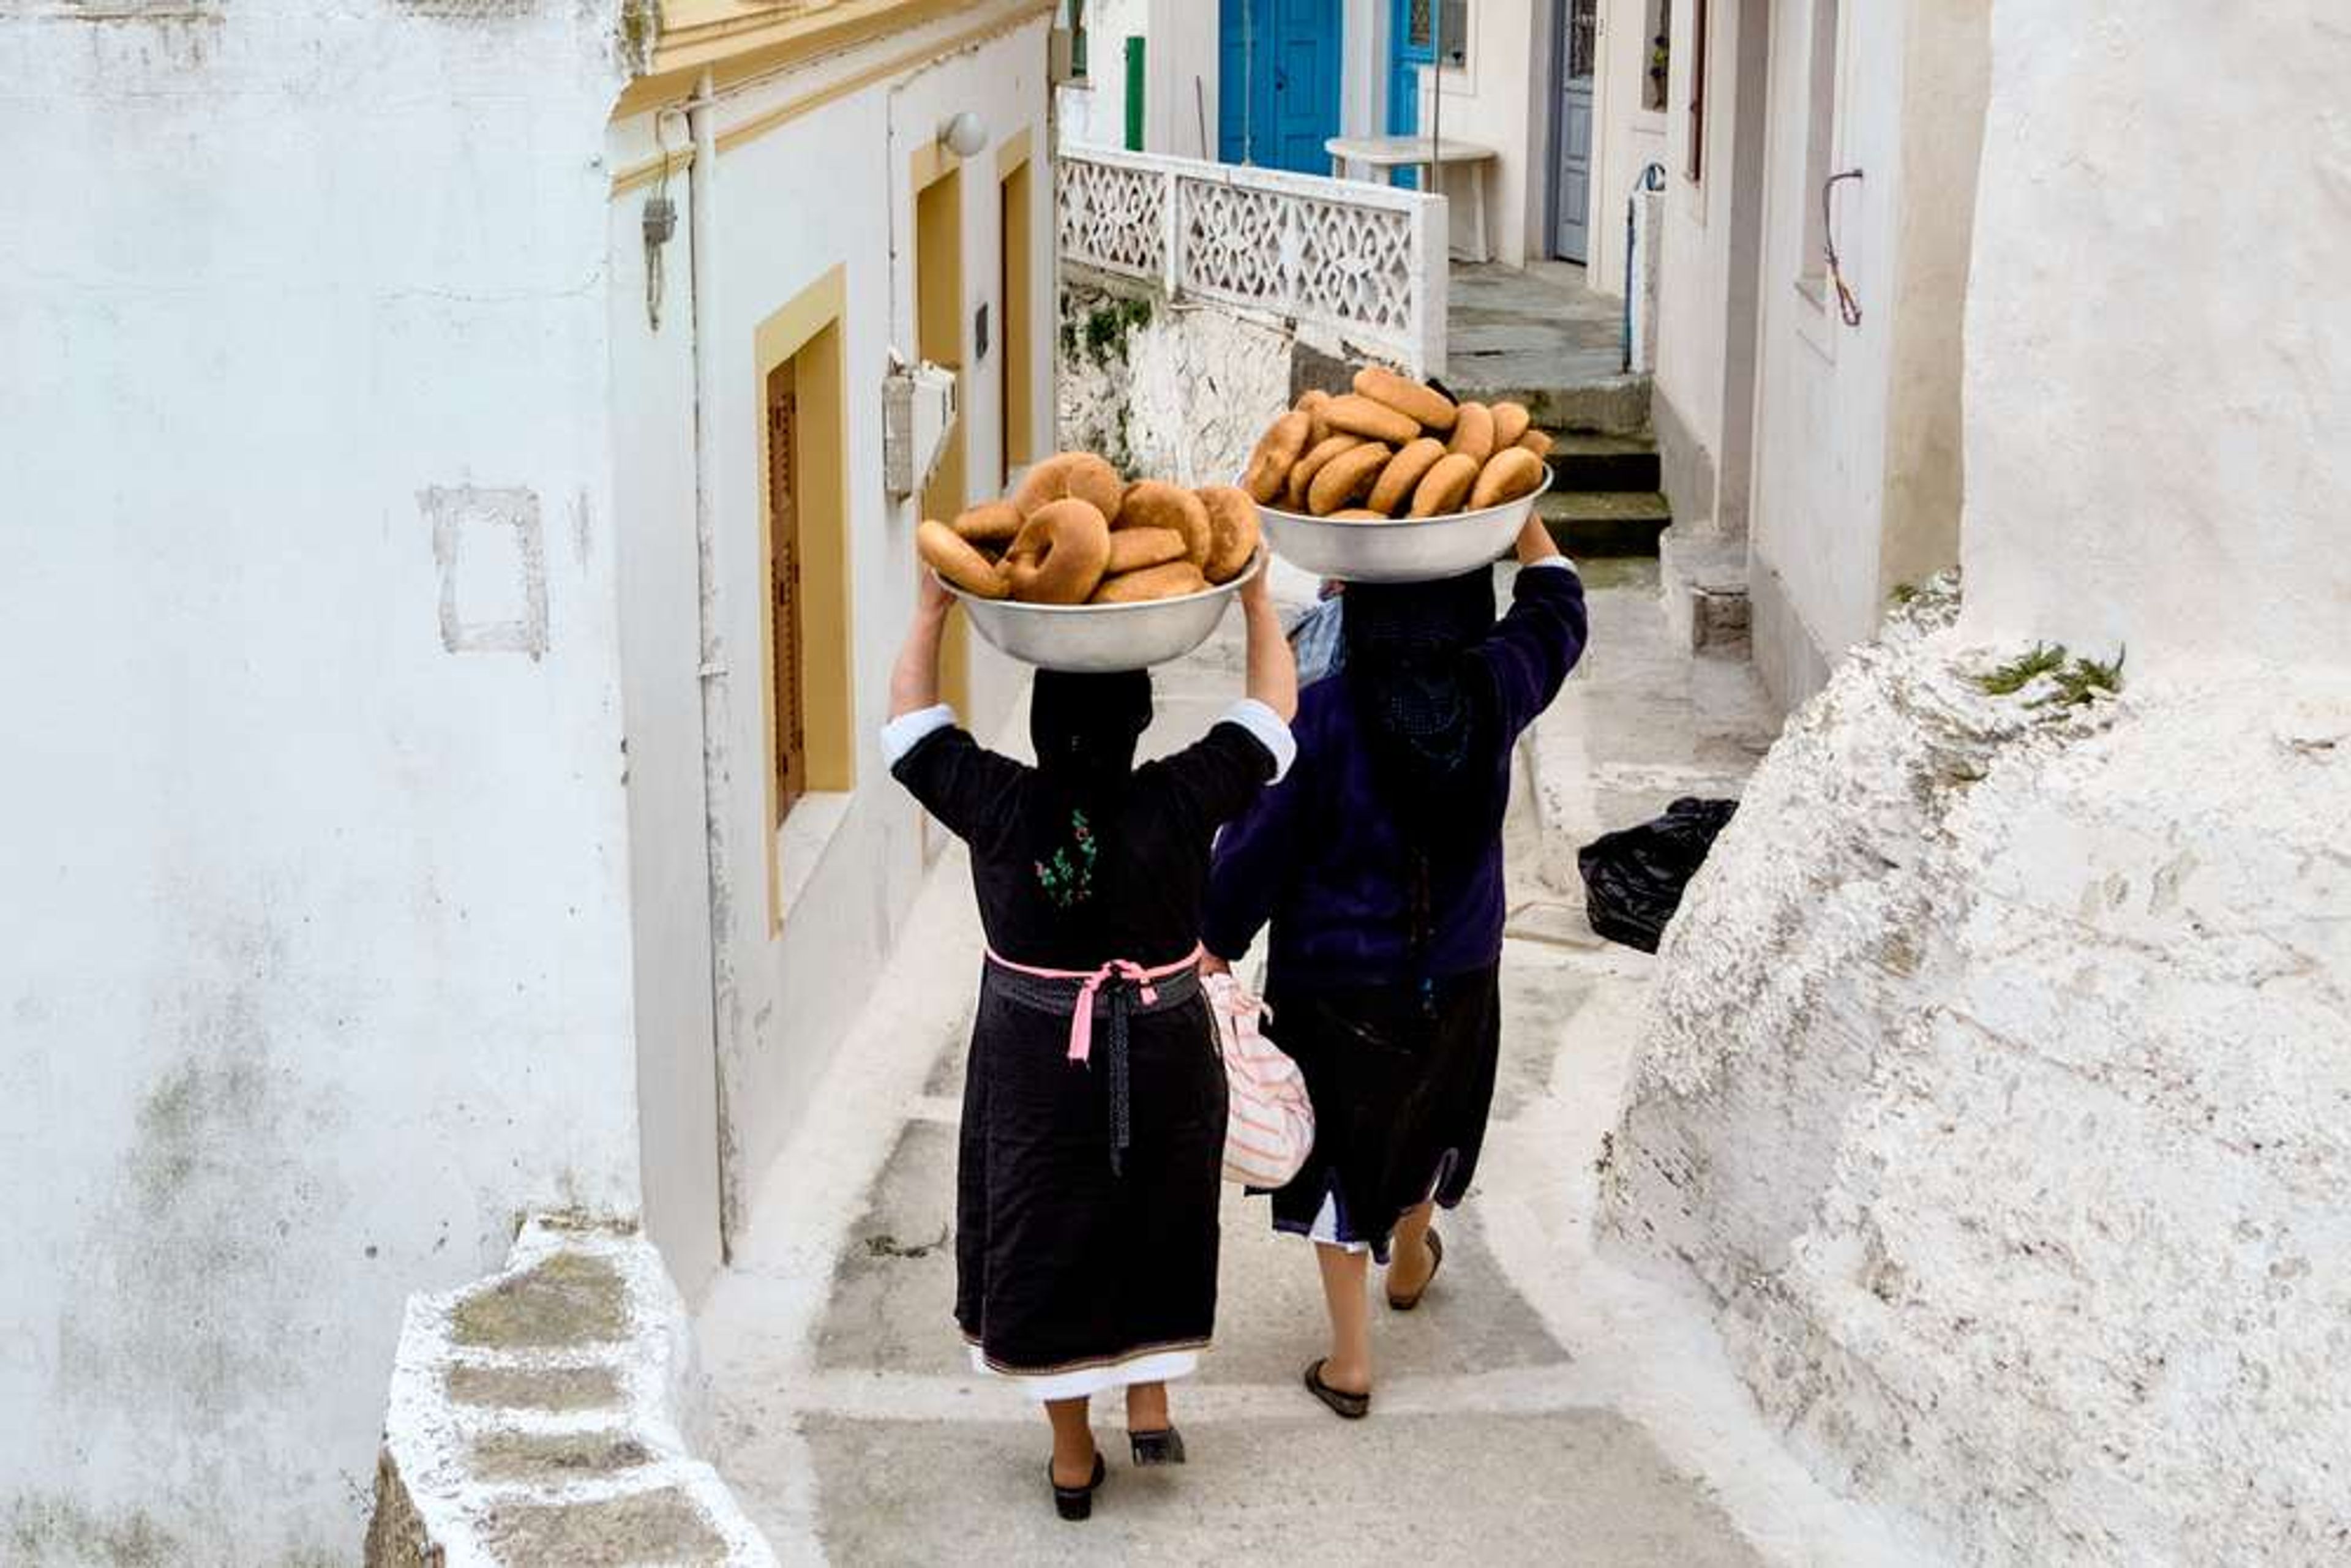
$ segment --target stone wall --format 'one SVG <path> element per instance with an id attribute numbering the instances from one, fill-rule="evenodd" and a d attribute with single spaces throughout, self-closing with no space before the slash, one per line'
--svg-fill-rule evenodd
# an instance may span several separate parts
<path id="1" fill-rule="evenodd" d="M 1605 1161 L 1604 1229 L 1617 1246 L 1695 1282 L 1710 1299 L 1753 1393 L 1832 1482 L 1913 1511 L 1948 1535 L 1958 1559 L 1986 1563 L 2341 1561 L 2351 1546 L 2351 1392 L 2339 1375 L 2351 1317 L 2351 685 L 2271 674 L 2157 685 L 2070 707 L 2047 676 L 1996 697 L 1977 678 L 2012 654 L 1964 643 L 1949 596 L 1933 595 L 1850 659 L 1775 747 L 1667 936 L 1635 1084 Z"/>
<path id="2" fill-rule="evenodd" d="M 1280 326 L 1220 308 L 1168 302 L 1156 292 L 1103 279 L 1072 277 L 1064 280 L 1061 306 L 1057 416 L 1061 446 L 1101 452 L 1130 477 L 1161 476 L 1189 485 L 1227 482 L 1242 471 L 1265 426 L 1290 402 L 1294 339 Z"/>

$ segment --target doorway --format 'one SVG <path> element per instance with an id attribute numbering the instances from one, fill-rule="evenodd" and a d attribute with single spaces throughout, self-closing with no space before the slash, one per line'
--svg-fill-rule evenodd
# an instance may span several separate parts
<path id="1" fill-rule="evenodd" d="M 927 183 L 917 183 L 914 231 L 915 352 L 918 358 L 957 372 L 960 402 L 969 403 L 969 388 L 962 384 L 964 318 L 962 188 L 960 165 L 935 169 Z M 951 426 L 944 451 L 922 497 L 923 516 L 945 520 L 956 517 L 967 506 L 967 419 L 959 416 Z M 959 611 L 950 617 L 940 652 L 940 697 L 962 714 L 969 714 L 967 629 Z"/>
<path id="2" fill-rule="evenodd" d="M 1332 163 L 1325 143 L 1341 131 L 1342 11 L 1340 0 L 1220 0 L 1218 155 L 1222 161 L 1311 173 L 1328 173 Z"/>
<path id="3" fill-rule="evenodd" d="M 1593 182 L 1593 89 L 1598 37 L 1597 0 L 1562 0 L 1561 26 L 1555 30 L 1560 40 L 1557 71 L 1558 91 L 1552 197 L 1552 253 L 1556 257 L 1581 264 L 1588 262 Z"/>
<path id="4" fill-rule="evenodd" d="M 1002 318 L 1001 350 L 998 355 L 999 401 L 999 447 L 996 478 L 1000 486 L 1008 486 L 1011 474 L 1037 459 L 1033 410 L 1032 283 L 1032 181 L 1030 158 L 1024 143 L 1008 168 L 1001 165 L 998 183 L 999 232 L 999 294 Z"/>

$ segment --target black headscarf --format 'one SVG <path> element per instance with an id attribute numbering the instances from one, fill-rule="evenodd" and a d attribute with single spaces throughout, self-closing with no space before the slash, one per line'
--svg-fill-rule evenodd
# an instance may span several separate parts
<path id="1" fill-rule="evenodd" d="M 1132 770 L 1137 744 L 1153 718 L 1153 685 L 1147 670 L 1108 674 L 1072 674 L 1040 669 L 1032 688 L 1030 728 L 1040 775 L 1071 796 L 1087 797 L 1123 781 Z"/>
<path id="2" fill-rule="evenodd" d="M 1425 850 L 1480 841 L 1499 831 L 1508 794 L 1493 783 L 1498 701 L 1490 672 L 1472 653 L 1494 627 L 1495 605 L 1491 571 L 1482 569 L 1453 579 L 1414 584 L 1353 583 L 1344 591 L 1342 630 L 1345 649 L 1344 674 L 1381 786 L 1412 841 Z"/>

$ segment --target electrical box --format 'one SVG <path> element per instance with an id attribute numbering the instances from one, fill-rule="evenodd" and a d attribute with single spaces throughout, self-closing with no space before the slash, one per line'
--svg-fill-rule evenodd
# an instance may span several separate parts
<path id="1" fill-rule="evenodd" d="M 959 414 L 957 376 L 954 370 L 926 361 L 909 367 L 900 363 L 884 381 L 884 486 L 894 501 L 914 495 L 930 480 Z"/>
<path id="2" fill-rule="evenodd" d="M 1075 75 L 1074 43 L 1071 30 L 1066 27 L 1055 27 L 1049 35 L 1048 85 L 1056 87 L 1072 80 Z"/>

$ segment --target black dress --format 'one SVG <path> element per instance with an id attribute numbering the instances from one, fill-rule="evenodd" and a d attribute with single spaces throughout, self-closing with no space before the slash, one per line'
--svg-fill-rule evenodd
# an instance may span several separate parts
<path id="1" fill-rule="evenodd" d="M 1070 1061 L 1075 982 L 1037 980 L 989 963 L 984 967 L 963 1103 L 958 1175 L 956 1318 L 980 1364 L 1027 1380 L 1038 1397 L 1064 1398 L 1183 1373 L 1213 1330 L 1226 1084 L 1209 1014 L 1191 967 L 1148 988 L 1113 978 L 1094 1005 L 1091 1060 Z M 969 844 L 977 904 L 992 954 L 1029 968 L 1092 973 L 1118 959 L 1152 970 L 1181 964 L 1196 950 L 1212 841 L 1218 827 L 1248 807 L 1276 769 L 1268 747 L 1239 724 L 1222 722 L 1182 753 L 1076 789 L 983 747 L 960 728 L 939 729 L 915 744 L 893 773 L 944 825 Z"/>

